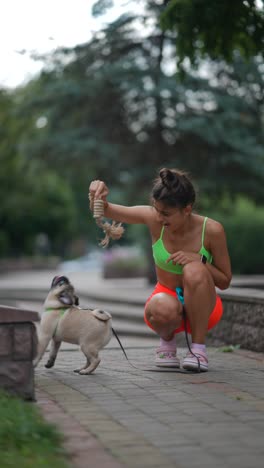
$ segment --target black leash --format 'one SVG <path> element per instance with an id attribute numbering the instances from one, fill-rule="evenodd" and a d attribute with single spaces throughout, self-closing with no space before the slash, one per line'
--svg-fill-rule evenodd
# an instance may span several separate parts
<path id="1" fill-rule="evenodd" d="M 121 349 L 129 364 L 134 368 L 138 370 L 145 371 L 151 371 L 150 369 L 146 369 L 140 368 L 136 366 L 130 361 L 124 348 L 116 332 L 112 326 L 112 331 L 119 344 Z"/>
<path id="2" fill-rule="evenodd" d="M 200 361 L 199 357 L 193 353 L 193 352 L 190 346 L 187 330 L 187 316 L 186 311 L 184 305 L 183 306 L 183 314 L 184 326 L 185 336 L 187 344 L 189 351 L 197 360 L 198 365 L 198 369 L 197 372 L 199 373 L 201 372 Z"/>
<path id="3" fill-rule="evenodd" d="M 118 342 L 123 353 L 126 359 L 131 366 L 137 370 L 144 371 L 153 372 L 154 370 L 152 369 L 146 369 L 135 366 L 129 359 L 125 350 L 121 342 L 121 341 L 113 327 L 112 326 L 112 331 L 115 337 Z M 198 362 L 198 372 L 200 372 L 200 361 L 198 356 L 194 355 L 192 351 L 191 350 L 188 339 L 187 332 L 186 324 L 185 322 L 184 328 L 185 326 L 185 334 L 188 347 L 192 355 L 196 357 Z M 179 370 L 175 371 L 177 370 L 173 369 L 174 372 L 178 373 L 182 373 L 186 374 L 186 372 Z M 165 370 L 165 368 L 162 370 L 157 370 L 155 369 L 155 372 L 159 371 L 160 372 L 164 372 Z M 166 368 L 167 372 L 168 370 L 168 368 Z M 186 320 L 186 316 L 184 319 Z M 170 370 L 171 372 L 172 370 L 172 369 Z"/>
<path id="4" fill-rule="evenodd" d="M 124 348 L 116 332 L 112 326 L 112 331 L 120 346 L 127 360 L 129 361 L 128 357 Z"/>

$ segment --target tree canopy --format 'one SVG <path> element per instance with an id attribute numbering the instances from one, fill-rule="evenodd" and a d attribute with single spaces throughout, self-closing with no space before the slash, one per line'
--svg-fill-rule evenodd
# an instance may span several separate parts
<path id="1" fill-rule="evenodd" d="M 146 15 L 125 14 L 97 33 L 89 43 L 70 49 L 61 49 L 47 59 L 50 68 L 45 71 L 35 85 L 42 92 L 29 92 L 21 113 L 32 111 L 47 118 L 48 124 L 43 138 L 31 138 L 25 145 L 26 158 L 41 157 L 59 170 L 64 162 L 64 174 L 76 191 L 86 186 L 93 177 L 107 177 L 111 184 L 116 184 L 129 196 L 129 192 L 135 200 L 135 184 L 139 199 L 150 185 L 150 175 L 159 167 L 165 165 L 183 167 L 192 172 L 199 184 L 213 199 L 225 194 L 246 193 L 256 200 L 263 199 L 263 73 L 261 60 L 256 56 L 247 63 L 238 55 L 230 66 L 222 62 L 207 62 L 207 72 L 205 76 L 190 70 L 182 81 L 177 72 L 171 73 L 168 66 L 175 59 L 174 34 L 166 34 L 161 30 L 159 22 L 162 5 L 147 2 L 148 12 L 147 19 L 151 24 L 142 38 L 141 29 L 146 23 Z"/>
<path id="2" fill-rule="evenodd" d="M 0 150 L 2 184 L 0 190 L 2 194 L 0 247 L 9 241 L 11 251 L 27 248 L 29 252 L 33 237 L 41 230 L 49 233 L 56 248 L 72 236 L 85 235 L 96 243 L 95 225 L 91 222 L 87 233 L 87 220 L 89 216 L 87 193 L 90 181 L 95 178 L 104 178 L 111 187 L 111 200 L 121 203 L 146 203 L 151 185 L 158 169 L 163 166 L 178 167 L 191 172 L 204 197 L 212 203 L 221 205 L 222 198 L 234 200 L 243 194 L 257 202 L 263 202 L 264 162 L 263 142 L 264 76 L 263 62 L 260 55 L 253 56 L 246 61 L 237 51 L 230 64 L 223 60 L 200 60 L 198 68 L 186 67 L 184 78 L 174 65 L 178 61 L 175 47 L 178 31 L 161 29 L 160 19 L 164 12 L 165 2 L 144 0 L 145 10 L 139 13 L 127 13 L 98 31 L 89 42 L 72 48 L 61 48 L 45 57 L 45 67 L 41 74 L 20 89 L 10 93 L 3 91 L 0 95 L 0 117 L 1 129 Z M 97 5 L 97 13 L 110 6 L 111 1 L 101 0 Z M 12 183 L 11 197 L 6 196 Z"/>
<path id="3" fill-rule="evenodd" d="M 65 244 L 74 230 L 75 217 L 73 195 L 70 186 L 51 168 L 44 168 L 41 159 L 33 157 L 29 162 L 27 155 L 23 153 L 24 139 L 33 139 L 36 128 L 32 114 L 18 119 L 24 95 L 23 91 L 8 92 L 1 90 L 0 95 L 0 126 L 1 130 L 0 143 L 0 161 L 1 165 L 0 180 L 0 195 L 1 199 L 0 216 L 0 255 L 16 255 L 23 253 L 33 254 L 36 236 L 41 233 L 45 233 L 51 239 L 55 251 L 63 251 Z"/>
<path id="4" fill-rule="evenodd" d="M 212 59 L 223 59 L 231 63 L 236 53 L 247 59 L 260 54 L 263 56 L 264 46 L 264 20 L 263 1 L 249 0 L 238 0 L 234 1 L 224 0 L 216 0 L 212 2 L 211 0 L 165 0 L 164 3 L 165 8 L 161 15 L 161 23 L 164 30 L 172 30 L 176 31 L 176 46 L 178 63 L 182 63 L 188 57 L 193 65 L 198 59 L 208 57 Z"/>
<path id="5" fill-rule="evenodd" d="M 159 13 L 161 26 L 164 32 L 175 31 L 176 62 L 180 67 L 187 57 L 193 66 L 202 58 L 209 58 L 213 60 L 224 60 L 232 63 L 234 56 L 238 53 L 247 60 L 256 55 L 263 55 L 264 49 L 264 0 L 237 0 L 233 1 L 225 0 L 173 0 L 134 0 L 133 3 L 143 4 L 148 12 L 155 8 Z M 97 0 L 93 6 L 93 15 L 98 16 L 103 14 L 115 4 L 114 0 Z M 128 1 L 126 5 L 130 6 L 132 2 Z"/>

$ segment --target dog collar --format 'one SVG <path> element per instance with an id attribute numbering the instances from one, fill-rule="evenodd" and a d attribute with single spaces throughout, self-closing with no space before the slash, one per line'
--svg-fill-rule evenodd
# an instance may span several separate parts
<path id="1" fill-rule="evenodd" d="M 52 311 L 59 310 L 61 315 L 63 315 L 64 312 L 70 308 L 68 307 L 63 307 L 59 308 L 46 308 L 45 311 Z"/>

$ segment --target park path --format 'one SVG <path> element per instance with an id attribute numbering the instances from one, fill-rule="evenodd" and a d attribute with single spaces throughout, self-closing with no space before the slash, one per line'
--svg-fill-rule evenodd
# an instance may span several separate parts
<path id="1" fill-rule="evenodd" d="M 157 369 L 154 365 L 154 355 L 158 340 L 154 334 L 149 338 L 122 335 L 122 341 L 131 362 L 138 368 L 136 369 L 126 360 L 114 337 L 101 354 L 102 362 L 91 376 L 81 376 L 72 372 L 84 359 L 78 348 L 65 344 L 59 354 L 55 367 L 48 370 L 44 367 L 45 356 L 35 372 L 37 404 L 47 419 L 57 424 L 65 434 L 65 446 L 73 468 L 118 468 L 122 467 L 183 468 L 262 468 L 264 452 L 263 436 L 264 428 L 264 354 L 236 349 L 232 352 L 225 352 L 220 348 L 208 348 L 210 368 L 209 373 L 195 374 L 183 371 Z M 106 282 L 97 275 L 92 276 L 85 273 L 69 275 L 82 296 L 89 297 L 89 291 L 109 295 L 120 294 L 120 283 Z M 48 289 L 55 272 L 23 273 L 0 278 L 0 288 L 8 287 L 10 282 L 21 288 L 31 287 Z M 121 293 L 133 303 L 139 298 L 143 299 L 148 293 L 145 284 L 135 281 L 123 280 Z M 178 349 L 181 360 L 187 351 L 185 346 Z"/>

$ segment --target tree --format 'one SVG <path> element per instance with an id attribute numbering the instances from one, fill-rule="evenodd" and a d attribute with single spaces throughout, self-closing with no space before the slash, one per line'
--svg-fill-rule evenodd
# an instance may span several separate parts
<path id="1" fill-rule="evenodd" d="M 211 0 L 171 0 L 169 2 L 164 0 L 164 10 L 161 15 L 161 25 L 165 31 L 176 31 L 176 39 L 175 43 L 177 52 L 177 61 L 180 66 L 187 57 L 193 65 L 201 60 L 199 59 L 208 57 L 214 60 L 223 59 L 230 63 L 238 52 L 244 58 L 249 59 L 254 56 L 259 55 L 263 57 L 264 45 L 264 20 L 263 1 L 251 0 L 238 0 L 234 1 L 224 0 L 216 0 L 212 2 Z"/>
<path id="2" fill-rule="evenodd" d="M 57 246 L 75 233 L 84 235 L 93 243 L 97 242 L 96 226 L 88 209 L 87 190 L 92 178 L 104 178 L 111 187 L 111 200 L 130 204 L 147 202 L 152 178 L 160 166 L 178 167 L 190 171 L 208 199 L 216 205 L 225 197 L 231 200 L 243 193 L 257 201 L 263 201 L 263 70 L 261 61 L 257 56 L 246 62 L 239 56 L 229 65 L 222 61 L 205 61 L 206 73 L 202 78 L 199 70 L 189 69 L 183 78 L 169 66 L 176 61 L 174 44 L 176 33 L 164 32 L 160 27 L 161 2 L 145 1 L 146 10 L 138 15 L 127 13 L 102 29 L 88 43 L 72 48 L 61 49 L 46 57 L 46 67 L 41 75 L 10 96 L 5 95 L 0 113 L 2 128 L 8 131 L 3 140 L 1 158 L 6 158 L 4 163 L 6 180 L 3 190 L 4 203 L 0 215 L 14 247 L 24 238 L 28 238 L 31 246 L 32 232 L 25 231 L 31 226 L 21 214 L 35 213 L 30 219 L 35 231 L 40 229 L 38 207 L 47 216 L 42 221 L 56 239 Z M 17 181 L 12 203 L 4 213 L 9 185 L 13 180 Z M 53 180 L 51 191 L 53 195 L 49 195 L 48 180 Z M 25 230 L 20 231 L 19 222 Z M 53 226 L 59 229 L 56 235 Z M 64 215 L 65 223 L 60 223 Z M 17 200 L 19 208 L 14 207 Z M 13 237 L 20 232 L 22 236 Z M 54 211 L 49 209 L 50 202 Z"/>
<path id="3" fill-rule="evenodd" d="M 52 64 L 50 71 L 44 72 L 36 85 L 39 91 L 34 93 L 31 88 L 26 109 L 45 114 L 48 120 L 48 132 L 43 139 L 32 139 L 26 147 L 26 153 L 40 156 L 59 170 L 64 161 L 64 173 L 77 192 L 87 193 L 87 180 L 96 177 L 106 177 L 109 183 L 118 185 L 131 197 L 140 199 L 150 186 L 149 178 L 155 168 L 165 165 L 183 167 L 192 172 L 201 186 L 215 199 L 226 193 L 232 194 L 247 193 L 255 199 L 262 199 L 263 170 L 263 120 L 263 75 L 259 58 L 253 59 L 247 64 L 239 57 L 229 67 L 223 62 L 209 63 L 207 78 L 201 78 L 198 72 L 189 71 L 183 80 L 167 71 L 168 63 L 176 58 L 173 43 L 175 35 L 166 34 L 159 28 L 159 20 L 162 7 L 159 2 L 147 1 L 146 6 L 147 13 L 139 16 L 132 14 L 124 15 L 95 35 L 91 42 L 71 49 L 63 49 L 48 58 L 48 65 Z M 144 38 L 135 25 L 140 23 L 146 32 Z"/>
<path id="4" fill-rule="evenodd" d="M 1 89 L 0 96 L 0 126 L 1 130 L 0 147 L 0 161 L 1 165 L 0 182 L 0 195 L 1 199 L 0 214 L 0 256 L 30 254 L 34 253 L 34 242 L 37 235 L 42 232 L 48 235 L 51 242 L 52 253 L 62 252 L 65 245 L 70 235 L 74 232 L 75 216 L 72 193 L 63 180 L 50 169 L 44 168 L 41 159 L 33 160 L 29 165 L 22 151 L 23 143 L 26 133 L 28 138 L 33 136 L 32 117 L 24 115 L 22 120 L 18 118 L 23 91 L 8 92 Z"/>

